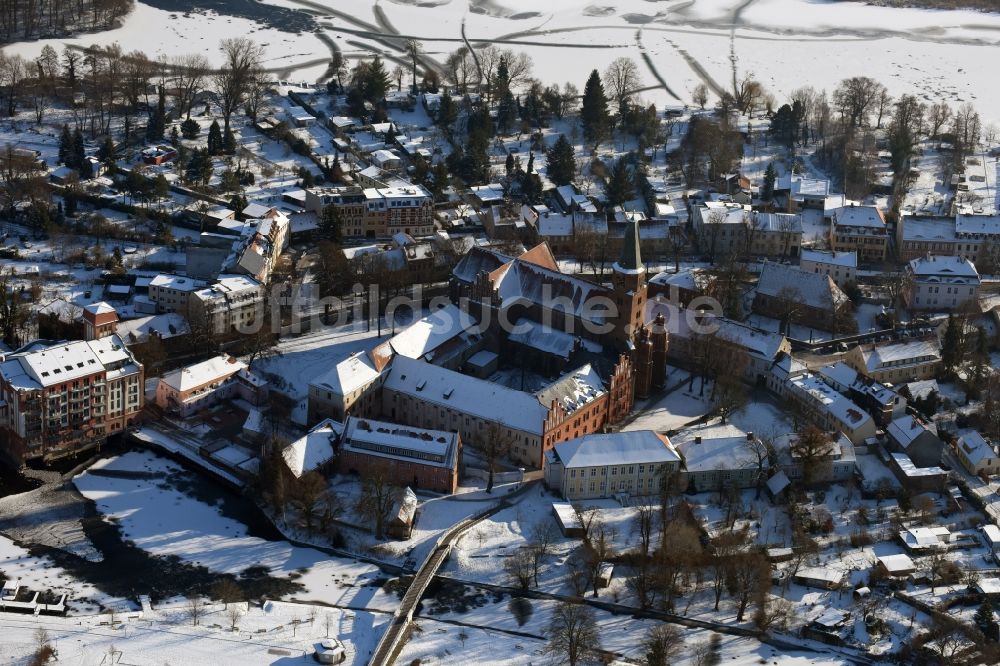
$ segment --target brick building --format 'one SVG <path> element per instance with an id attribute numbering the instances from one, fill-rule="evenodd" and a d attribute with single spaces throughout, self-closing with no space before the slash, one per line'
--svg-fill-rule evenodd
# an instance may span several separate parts
<path id="1" fill-rule="evenodd" d="M 377 465 L 387 470 L 393 484 L 451 494 L 457 489 L 462 449 L 462 441 L 459 433 L 419 428 L 350 416 L 345 423 L 343 433 L 336 448 L 336 459 L 340 473 L 356 473 L 363 477 Z"/>
<path id="2" fill-rule="evenodd" d="M 105 442 L 108 436 L 120 432 L 137 422 L 143 403 L 144 370 L 118 336 L 112 335 L 95 340 L 50 344 L 36 343 L 4 357 L 0 366 L 0 447 L 9 459 L 15 461 L 38 458 L 48 459 L 72 453 Z"/>

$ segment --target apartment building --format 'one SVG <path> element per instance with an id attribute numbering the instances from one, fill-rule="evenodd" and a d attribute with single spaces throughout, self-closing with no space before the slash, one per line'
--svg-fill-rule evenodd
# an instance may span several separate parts
<path id="1" fill-rule="evenodd" d="M 239 275 L 221 275 L 218 281 L 208 287 L 204 287 L 192 292 L 189 298 L 189 319 L 192 325 L 216 334 L 222 334 L 237 330 L 253 333 L 248 329 L 265 321 L 262 310 L 264 299 L 264 287 L 257 281 L 247 276 Z"/>
<path id="2" fill-rule="evenodd" d="M 0 366 L 0 448 L 9 460 L 19 462 L 29 459 L 58 457 L 104 442 L 109 435 L 120 432 L 137 421 L 143 405 L 144 370 L 118 336 L 110 335 L 99 339 L 52 344 L 36 343 L 4 357 Z"/>
<path id="3" fill-rule="evenodd" d="M 340 216 L 341 232 L 344 237 L 390 237 L 399 232 L 416 236 L 428 235 L 434 232 L 433 213 L 433 199 L 430 193 L 421 186 L 401 182 L 395 185 L 375 188 L 343 187 L 318 188 L 306 191 L 305 209 L 321 214 L 327 206 L 335 206 Z"/>

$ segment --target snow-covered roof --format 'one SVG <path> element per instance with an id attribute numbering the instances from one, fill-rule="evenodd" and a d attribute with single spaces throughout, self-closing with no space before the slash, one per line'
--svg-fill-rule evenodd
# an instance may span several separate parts
<path id="1" fill-rule="evenodd" d="M 966 284 L 979 284 L 979 274 L 972 262 L 962 257 L 929 255 L 912 259 L 908 265 L 908 271 L 917 279 L 922 282 L 942 282 Z"/>
<path id="2" fill-rule="evenodd" d="M 977 215 L 957 214 L 955 220 L 957 233 L 966 234 L 996 235 L 1000 234 L 1000 214 L 988 215 Z"/>
<path id="3" fill-rule="evenodd" d="M 150 281 L 149 286 L 171 289 L 178 291 L 194 291 L 206 285 L 205 282 L 188 277 L 169 274 L 159 274 Z"/>
<path id="4" fill-rule="evenodd" d="M 693 437 L 675 445 L 683 455 L 687 472 L 706 472 L 722 470 L 744 469 L 754 464 L 754 457 L 747 447 L 747 435 L 740 436 L 702 437 L 700 443 Z"/>
<path id="5" fill-rule="evenodd" d="M 458 448 L 458 433 L 427 429 L 350 416 L 344 425 L 341 447 L 345 449 L 351 449 L 368 455 L 412 462 L 419 464 L 450 468 L 454 466 Z"/>
<path id="6" fill-rule="evenodd" d="M 572 372 L 568 373 L 535 393 L 538 402 L 547 410 L 554 401 L 567 412 L 572 413 L 581 407 L 594 401 L 606 392 L 603 381 L 591 365 L 587 364 Z"/>
<path id="7" fill-rule="evenodd" d="M 74 380 L 113 368 L 120 370 L 131 369 L 134 360 L 119 336 L 113 335 L 98 340 L 66 342 L 44 345 L 7 356 L 5 361 L 0 364 L 0 374 L 16 388 L 30 390 Z"/>
<path id="8" fill-rule="evenodd" d="M 803 249 L 800 256 L 800 263 L 810 262 L 842 267 L 857 268 L 857 252 L 853 251 L 847 252 L 843 252 Z"/>
<path id="9" fill-rule="evenodd" d="M 172 371 L 164 375 L 160 381 L 179 392 L 187 391 L 217 381 L 223 380 L 247 368 L 246 364 L 236 358 L 226 355 L 220 355 L 205 361 Z"/>
<path id="10" fill-rule="evenodd" d="M 516 322 L 508 338 L 512 342 L 518 343 L 559 357 L 568 360 L 579 344 L 599 352 L 602 348 L 599 344 L 576 337 L 558 329 L 553 328 L 523 317 Z"/>
<path id="11" fill-rule="evenodd" d="M 916 400 L 927 398 L 932 391 L 940 395 L 940 387 L 935 379 L 925 380 L 910 382 L 906 386 L 912 399 Z"/>
<path id="12" fill-rule="evenodd" d="M 508 388 L 502 385 L 479 379 L 424 362 L 401 356 L 394 360 L 385 381 L 385 389 L 412 396 L 420 400 L 441 406 L 532 434 L 540 435 L 548 411 L 532 394 Z"/>
<path id="13" fill-rule="evenodd" d="M 940 358 L 940 343 L 935 339 L 930 338 L 923 340 L 913 340 L 885 345 L 863 352 L 867 369 L 873 371 L 885 367 L 892 367 L 932 361 Z"/>
<path id="14" fill-rule="evenodd" d="M 846 390 L 853 385 L 858 376 L 858 372 L 843 362 L 839 362 L 831 366 L 826 366 L 818 369 L 817 373 L 833 387 L 839 391 Z"/>
<path id="15" fill-rule="evenodd" d="M 310 385 L 332 392 L 341 396 L 347 395 L 375 381 L 381 375 L 366 352 L 356 352 L 336 365 L 330 370 L 313 381 Z"/>
<path id="16" fill-rule="evenodd" d="M 922 420 L 915 416 L 909 415 L 904 415 L 892 421 L 886 429 L 886 433 L 901 447 L 905 449 L 915 440 L 925 432 L 935 433 L 931 426 Z"/>
<path id="17" fill-rule="evenodd" d="M 876 206 L 856 206 L 853 205 L 841 207 L 832 212 L 835 226 L 840 227 L 858 227 L 884 231 L 886 227 L 885 219 L 881 211 Z"/>
<path id="18" fill-rule="evenodd" d="M 958 445 L 966 458 L 974 466 L 986 460 L 994 459 L 998 458 L 996 452 L 990 444 L 982 436 L 978 431 L 971 431 L 962 435 L 958 441 Z"/>
<path id="19" fill-rule="evenodd" d="M 312 428 L 306 435 L 293 442 L 282 450 L 282 456 L 293 475 L 297 478 L 308 472 L 313 471 L 333 458 L 335 453 L 335 443 L 344 431 L 344 424 L 330 419 L 325 419 Z"/>
<path id="20" fill-rule="evenodd" d="M 908 477 L 937 476 L 943 476 L 948 473 L 938 466 L 924 467 L 917 467 L 909 456 L 904 453 L 892 452 L 891 456 L 902 473 Z"/>
<path id="21" fill-rule="evenodd" d="M 798 268 L 765 261 L 757 286 L 757 293 L 776 298 L 790 298 L 794 296 L 796 300 L 810 307 L 826 310 L 830 310 L 843 304 L 848 300 L 847 296 L 828 275 L 803 271 Z"/>
<path id="22" fill-rule="evenodd" d="M 902 229 L 902 236 L 904 241 L 921 241 L 952 242 L 956 240 L 956 220 L 952 217 L 943 217 L 903 216 L 901 221 Z"/>
<path id="23" fill-rule="evenodd" d="M 398 333 L 388 341 L 396 354 L 415 359 L 421 358 L 437 349 L 450 340 L 476 327 L 477 323 L 472 317 L 453 304 L 447 305 L 422 318 Z"/>
<path id="24" fill-rule="evenodd" d="M 104 314 L 117 313 L 114 307 L 106 302 L 101 301 L 84 306 L 83 310 L 95 315 Z"/>
<path id="25" fill-rule="evenodd" d="M 701 291 L 707 285 L 709 278 L 706 270 L 697 268 L 682 268 L 679 272 L 665 271 L 657 274 L 648 280 L 649 284 L 655 284 L 667 286 L 675 286 L 680 289 L 685 289 L 693 291 Z"/>
<path id="26" fill-rule="evenodd" d="M 877 558 L 877 562 L 879 563 L 891 574 L 911 572 L 915 570 L 915 565 L 911 558 L 906 554 L 900 553 L 901 554 L 884 555 Z"/>
<path id="27" fill-rule="evenodd" d="M 943 526 L 939 527 L 912 527 L 900 532 L 899 535 L 904 544 L 913 549 L 917 549 L 936 548 L 946 543 L 950 540 L 950 532 L 948 528 Z"/>
<path id="28" fill-rule="evenodd" d="M 816 566 L 811 567 L 803 567 L 799 568 L 796 574 L 797 578 L 813 581 L 819 581 L 833 585 L 837 585 L 844 579 L 845 573 L 843 570 L 830 567 Z"/>
<path id="29" fill-rule="evenodd" d="M 995 524 L 987 524 L 982 527 L 982 530 L 984 535 L 991 545 L 995 545 L 1000 544 L 1000 528 Z"/>
<path id="30" fill-rule="evenodd" d="M 838 392 L 814 375 L 807 373 L 790 381 L 789 386 L 800 395 L 809 399 L 810 403 L 817 409 L 822 409 L 841 424 L 851 430 L 855 430 L 872 420 L 871 416 L 849 399 Z"/>
<path id="31" fill-rule="evenodd" d="M 681 459 L 667 437 L 650 430 L 600 434 L 591 434 L 569 440 L 556 445 L 554 451 L 565 468 L 599 467 L 608 465 L 677 462 Z"/>
<path id="32" fill-rule="evenodd" d="M 573 315 L 603 324 L 603 312 L 593 306 L 593 298 L 597 296 L 606 296 L 610 293 L 606 287 L 594 283 L 525 261 L 515 260 L 499 268 L 490 275 L 504 308 L 508 308 L 517 304 L 532 304 L 547 309 L 557 308 L 564 309 Z"/>
<path id="33" fill-rule="evenodd" d="M 776 495 L 792 484 L 784 471 L 779 471 L 769 478 L 766 483 L 768 489 L 772 495 Z"/>
<path id="34" fill-rule="evenodd" d="M 152 333 L 156 333 L 160 338 L 165 339 L 190 333 L 190 327 L 186 318 L 176 313 L 166 313 L 117 322 L 116 331 L 127 343 L 140 343 L 146 341 Z"/>
<path id="35" fill-rule="evenodd" d="M 987 577 L 985 578 L 979 578 L 976 583 L 976 590 L 981 594 L 991 596 L 1000 595 L 1000 578 L 996 577 Z"/>
<path id="36" fill-rule="evenodd" d="M 452 276 L 464 283 L 471 284 L 480 272 L 491 273 L 513 259 L 513 258 L 490 248 L 474 246 L 459 260 L 452 272 Z"/>

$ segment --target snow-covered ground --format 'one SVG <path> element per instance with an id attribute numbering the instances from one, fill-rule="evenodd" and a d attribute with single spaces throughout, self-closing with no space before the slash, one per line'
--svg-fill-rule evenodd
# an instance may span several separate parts
<path id="1" fill-rule="evenodd" d="M 291 662 L 304 663 L 327 636 L 341 639 L 347 653 L 346 665 L 358 666 L 364 665 L 390 615 L 381 613 L 270 602 L 263 606 L 234 604 L 229 607 L 242 609 L 235 621 L 236 629 L 232 631 L 233 619 L 223 604 L 213 604 L 205 608 L 197 626 L 193 626 L 186 601 L 174 600 L 136 618 L 116 617 L 116 624 L 110 627 L 108 614 L 82 617 L 32 617 L 4 614 L 2 621 L 4 640 L 0 641 L 0 662 L 7 664 L 27 664 L 38 645 L 35 633 L 39 627 L 47 632 L 49 643 L 57 650 L 59 663 L 100 664 L 180 664 L 229 666 L 260 665 Z"/>
<path id="2" fill-rule="evenodd" d="M 73 480 L 83 496 L 95 501 L 100 512 L 121 526 L 123 537 L 149 553 L 160 556 L 175 556 L 186 562 L 207 567 L 211 572 L 238 574 L 252 567 L 266 566 L 272 576 L 294 580 L 304 588 L 293 596 L 299 599 L 355 607 L 370 607 L 375 597 L 381 594 L 380 587 L 364 585 L 382 576 L 375 566 L 332 557 L 314 549 L 297 547 L 285 541 L 270 541 L 249 535 L 246 525 L 225 515 L 220 507 L 197 498 L 181 487 L 191 474 L 171 461 L 151 453 L 138 451 L 102 461 Z M 149 475 L 153 478 L 128 478 L 130 473 Z"/>
<path id="3" fill-rule="evenodd" d="M 750 71 L 780 98 L 802 85 L 831 90 L 844 76 L 867 75 L 883 81 L 894 95 L 913 93 L 928 101 L 974 102 L 989 121 L 1000 120 L 1000 92 L 993 84 L 993 70 L 982 65 L 995 56 L 1000 15 L 971 11 L 941 11 L 876 7 L 860 2 L 834 2 L 827 0 L 672 0 L 651 4 L 645 0 L 619 0 L 611 6 L 564 0 L 543 4 L 522 0 L 412 2 L 408 1 L 347 0 L 316 14 L 318 27 L 350 59 L 369 56 L 376 51 L 401 60 L 403 37 L 415 37 L 422 42 L 427 57 L 442 64 L 447 53 L 462 45 L 463 33 L 473 44 L 495 43 L 533 56 L 536 77 L 546 84 L 571 80 L 581 87 L 591 68 L 602 70 L 614 57 L 629 56 L 641 64 L 645 98 L 658 104 L 689 104 L 693 88 L 703 81 L 713 88 L 728 88 L 732 78 L 732 52 L 741 75 Z M 203 53 L 216 63 L 220 58 L 217 41 L 224 36 L 251 35 L 266 48 L 267 66 L 282 78 L 311 81 L 323 76 L 331 51 L 315 33 L 293 34 L 263 27 L 246 19 L 206 14 L 179 14 L 155 9 L 140 3 L 119 29 L 69 40 L 45 40 L 13 45 L 5 49 L 34 59 L 46 43 L 67 41 L 78 46 L 119 42 L 125 50 L 141 49 L 151 54 Z M 267 4 L 315 12 L 319 3 L 296 0 L 266 0 Z M 401 35 L 389 52 L 384 41 L 393 35 Z M 666 81 L 668 90 L 659 84 L 653 70 Z"/>

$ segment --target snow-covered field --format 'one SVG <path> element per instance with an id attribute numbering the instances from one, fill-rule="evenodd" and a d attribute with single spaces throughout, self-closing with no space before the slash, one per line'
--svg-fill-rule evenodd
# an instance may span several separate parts
<path id="1" fill-rule="evenodd" d="M 336 608 L 315 608 L 303 605 L 269 602 L 263 607 L 232 604 L 243 609 L 236 621 L 236 629 L 231 631 L 233 620 L 222 603 L 207 606 L 197 626 L 193 626 L 185 602 L 160 606 L 139 618 L 118 617 L 115 626 L 109 626 L 109 615 L 64 618 L 54 617 L 35 618 L 5 613 L 2 620 L 4 641 L 0 641 L 0 664 L 27 664 L 37 647 L 36 630 L 42 627 L 47 633 L 50 644 L 57 650 L 59 663 L 88 664 L 168 664 L 258 665 L 281 663 L 307 663 L 317 644 L 328 636 L 337 637 L 344 643 L 348 665 L 360 666 L 367 663 L 369 652 L 374 646 L 389 615 Z"/>
<path id="2" fill-rule="evenodd" d="M 562 83 L 568 79 L 581 86 L 591 68 L 603 69 L 614 57 L 629 56 L 641 64 L 646 98 L 659 104 L 689 104 L 693 87 L 702 82 L 716 89 L 731 86 L 733 52 L 740 75 L 751 71 L 780 98 L 803 84 L 830 90 L 845 76 L 868 75 L 883 81 L 895 96 L 907 91 L 929 101 L 974 102 L 987 119 L 1000 120 L 1000 92 L 993 83 L 994 71 L 983 64 L 993 60 L 1000 37 L 1000 14 L 875 7 L 859 2 L 832 2 L 828 0 L 667 0 L 653 4 L 645 0 L 620 0 L 599 5 L 563 0 L 541 4 L 527 0 L 442 0 L 433 2 L 358 0 L 265 0 L 266 4 L 314 12 L 321 34 L 351 59 L 378 53 L 401 60 L 403 37 L 419 38 L 429 59 L 441 64 L 449 53 L 463 44 L 462 34 L 479 47 L 492 42 L 533 56 L 536 77 L 545 83 Z M 65 41 L 78 46 L 118 42 L 126 50 L 141 49 L 152 55 L 202 52 L 217 63 L 220 57 L 216 41 L 225 36 L 251 35 L 266 47 L 267 66 L 280 78 L 314 81 L 324 76 L 331 48 L 315 33 L 290 34 L 245 19 L 212 14 L 179 14 L 155 9 L 140 2 L 121 28 Z M 6 47 L 33 59 L 50 39 Z M 653 70 L 666 81 L 666 89 L 659 84 Z"/>

